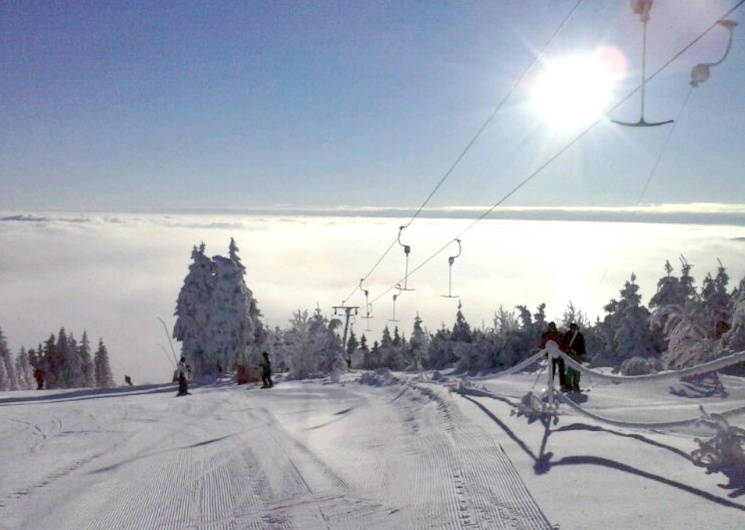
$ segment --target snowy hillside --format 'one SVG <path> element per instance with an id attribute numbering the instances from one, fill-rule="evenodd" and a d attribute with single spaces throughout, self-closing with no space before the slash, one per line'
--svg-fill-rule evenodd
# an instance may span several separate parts
<path id="1" fill-rule="evenodd" d="M 745 514 L 745 484 L 729 484 L 723 474 L 709 474 L 689 461 L 701 429 L 655 432 L 611 427 L 580 416 L 563 405 L 555 425 L 529 420 L 510 406 L 535 384 L 534 373 L 478 381 L 484 396 L 458 395 L 447 388 L 455 379 L 434 382 L 428 377 L 378 375 L 367 371 L 359 384 L 359 375 L 347 374 L 338 385 L 327 381 L 282 382 L 270 390 L 224 384 L 195 387 L 192 396 L 176 399 L 173 385 L 91 391 L 8 392 L 0 395 L 0 452 L 4 455 L 0 484 L 0 526 L 15 528 L 546 528 L 738 528 Z M 695 417 L 700 403 L 716 411 L 745 405 L 745 384 L 739 377 L 724 377 L 727 395 L 685 397 L 670 392 L 669 385 L 597 385 L 579 404 L 599 415 L 635 420 Z"/>

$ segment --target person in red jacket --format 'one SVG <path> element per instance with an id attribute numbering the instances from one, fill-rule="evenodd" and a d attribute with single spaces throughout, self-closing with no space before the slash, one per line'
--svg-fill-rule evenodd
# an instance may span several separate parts
<path id="1" fill-rule="evenodd" d="M 550 340 L 556 343 L 560 350 L 564 350 L 564 345 L 563 335 L 557 330 L 555 322 L 549 322 L 547 331 L 542 335 L 540 344 L 541 348 L 545 348 L 548 341 Z M 552 378 L 555 378 L 558 365 L 560 389 L 563 393 L 569 390 L 566 380 L 565 364 L 563 358 L 552 359 Z"/>

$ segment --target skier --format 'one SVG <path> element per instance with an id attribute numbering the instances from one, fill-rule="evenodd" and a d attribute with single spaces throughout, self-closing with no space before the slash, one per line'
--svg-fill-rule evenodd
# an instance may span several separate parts
<path id="1" fill-rule="evenodd" d="M 271 379 L 271 364 L 269 360 L 268 352 L 263 352 L 264 362 L 260 365 L 262 369 L 262 378 L 263 386 L 260 388 L 270 388 L 274 385 Z"/>
<path id="2" fill-rule="evenodd" d="M 125 383 L 130 386 L 133 386 L 133 383 L 130 376 L 129 375 L 125 375 L 124 380 L 125 378 Z"/>
<path id="3" fill-rule="evenodd" d="M 564 343 L 566 346 L 566 353 L 576 361 L 580 363 L 584 361 L 584 356 L 586 352 L 584 338 L 576 323 L 571 323 L 568 330 L 564 336 Z M 573 391 L 580 392 L 581 390 L 579 385 L 580 381 L 580 372 L 571 368 L 567 368 L 566 379 L 567 386 Z"/>
<path id="4" fill-rule="evenodd" d="M 185 357 L 182 356 L 178 365 L 177 371 L 178 375 L 178 382 L 179 384 L 177 396 L 191 395 L 188 391 L 188 385 L 186 377 L 186 364 Z"/>
<path id="5" fill-rule="evenodd" d="M 547 331 L 542 335 L 541 340 L 540 347 L 545 348 L 548 341 L 551 340 L 556 343 L 560 350 L 564 351 L 563 346 L 564 342 L 562 334 L 558 331 L 554 322 L 549 322 Z M 560 387 L 561 391 L 565 392 L 569 390 L 566 381 L 565 364 L 563 358 L 552 359 L 552 378 L 554 378 L 556 374 L 557 365 L 558 366 Z"/>

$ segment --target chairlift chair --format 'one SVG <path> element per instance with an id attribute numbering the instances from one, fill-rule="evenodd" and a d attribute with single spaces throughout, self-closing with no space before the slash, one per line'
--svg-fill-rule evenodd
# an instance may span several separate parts
<path id="1" fill-rule="evenodd" d="M 403 247 L 405 255 L 405 266 L 404 287 L 396 287 L 403 291 L 413 291 L 416 289 L 408 288 L 408 277 L 409 255 L 412 247 L 401 242 L 401 234 L 403 230 L 408 227 L 405 225 L 399 226 L 398 243 Z"/>
<path id="2" fill-rule="evenodd" d="M 643 28 L 642 53 L 641 86 L 640 85 L 641 95 L 640 117 L 637 122 L 627 122 L 619 120 L 611 120 L 612 122 L 622 126 L 637 127 L 654 127 L 669 124 L 674 122 L 674 120 L 669 120 L 658 122 L 647 122 L 644 117 L 645 105 L 646 66 L 647 30 L 647 23 L 649 19 L 649 14 L 654 0 L 631 0 L 630 3 L 632 10 L 639 15 Z"/>
<path id="3" fill-rule="evenodd" d="M 458 252 L 456 255 L 448 257 L 449 270 L 448 293 L 447 295 L 441 295 L 441 297 L 448 298 L 459 298 L 459 295 L 452 295 L 452 267 L 456 258 L 460 256 L 462 252 L 461 239 L 454 239 L 458 244 Z"/>

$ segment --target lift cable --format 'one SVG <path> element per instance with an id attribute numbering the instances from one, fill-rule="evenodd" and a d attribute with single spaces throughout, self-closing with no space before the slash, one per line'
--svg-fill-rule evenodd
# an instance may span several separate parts
<path id="1" fill-rule="evenodd" d="M 530 64 L 521 73 L 508 91 L 498 103 L 492 112 L 479 128 L 435 186 L 409 220 L 403 227 L 409 227 L 426 206 L 434 195 L 455 169 L 484 131 L 494 119 L 499 112 L 528 74 L 539 61 L 546 50 L 561 32 L 577 10 L 584 0 L 577 0 L 572 8 L 564 18 L 550 37 L 536 54 Z M 373 266 L 363 278 L 364 281 L 375 271 L 382 261 L 398 242 L 397 236 Z M 343 303 L 353 296 L 359 288 L 358 283 L 344 299 Z"/>
<path id="2" fill-rule="evenodd" d="M 457 235 L 412 269 L 408 275 L 412 275 L 442 252 L 453 242 L 490 214 L 495 209 L 518 191 L 525 185 L 532 180 L 546 168 L 605 119 L 600 117 L 584 129 L 545 162 L 514 187 L 493 205 L 486 210 Z M 719 17 L 707 28 L 676 53 L 647 78 L 647 83 L 656 77 L 718 25 L 723 20 L 745 4 L 745 0 L 739 0 L 734 6 L 723 15 Z M 641 89 L 641 85 L 639 85 L 611 107 L 608 112 L 615 110 L 627 101 Z M 374 302 L 388 293 L 404 280 L 403 278 L 372 301 Z"/>

